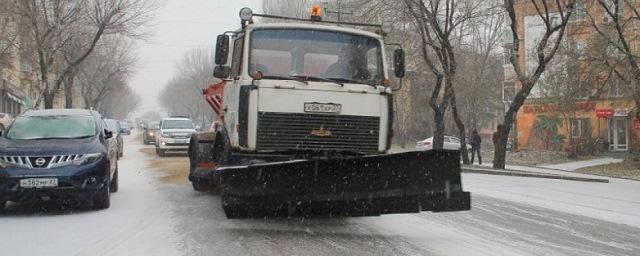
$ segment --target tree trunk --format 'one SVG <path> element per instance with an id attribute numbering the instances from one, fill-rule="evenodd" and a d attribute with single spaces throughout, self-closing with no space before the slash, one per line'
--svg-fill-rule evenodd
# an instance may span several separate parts
<path id="1" fill-rule="evenodd" d="M 469 158 L 466 146 L 466 133 L 465 126 L 458 113 L 456 99 L 454 94 L 451 98 L 451 105 L 453 117 L 459 133 L 460 143 L 461 149 L 460 147 L 460 152 L 462 156 L 463 164 L 468 165 L 470 164 Z"/>
<path id="2" fill-rule="evenodd" d="M 74 72 L 70 72 L 65 79 L 64 83 L 65 101 L 65 108 L 69 109 L 74 107 L 73 106 L 73 86 L 75 78 L 75 74 Z"/>
<path id="3" fill-rule="evenodd" d="M 53 109 L 53 103 L 55 95 L 54 91 L 50 90 L 45 90 L 43 94 L 44 106 L 45 109 Z"/>
<path id="4" fill-rule="evenodd" d="M 444 134 L 445 128 L 444 117 L 445 111 L 440 110 L 438 109 L 434 109 L 434 130 L 433 140 L 432 142 L 433 144 L 432 148 L 435 149 L 442 149 L 444 144 Z"/>
<path id="5" fill-rule="evenodd" d="M 506 152 L 506 148 L 510 132 L 515 122 L 516 113 L 524 103 L 527 97 L 515 97 L 514 101 L 510 104 L 509 108 L 505 114 L 505 119 L 502 125 L 502 129 L 498 128 L 497 135 L 497 142 L 495 145 L 493 167 L 497 169 L 505 169 Z M 533 86 L 528 84 L 527 86 Z"/>

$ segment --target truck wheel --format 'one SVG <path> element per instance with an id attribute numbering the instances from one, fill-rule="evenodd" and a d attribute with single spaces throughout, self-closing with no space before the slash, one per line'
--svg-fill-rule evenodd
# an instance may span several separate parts
<path id="1" fill-rule="evenodd" d="M 229 144 L 229 143 L 224 133 L 220 133 L 216 135 L 216 136 L 211 156 L 212 156 L 212 162 L 216 163 L 219 166 L 224 166 L 228 161 L 230 153 Z"/>
<path id="2" fill-rule="evenodd" d="M 111 181 L 110 176 L 107 180 L 106 185 L 94 196 L 93 201 L 93 208 L 96 209 L 106 209 L 110 207 L 110 187 L 109 185 Z"/>
<path id="3" fill-rule="evenodd" d="M 224 196 L 222 198 L 222 203 L 223 209 L 227 218 L 230 219 L 240 219 L 249 217 L 248 210 L 247 212 L 247 207 L 243 207 L 243 205 L 231 201 L 236 201 L 234 200 L 230 200 Z"/>

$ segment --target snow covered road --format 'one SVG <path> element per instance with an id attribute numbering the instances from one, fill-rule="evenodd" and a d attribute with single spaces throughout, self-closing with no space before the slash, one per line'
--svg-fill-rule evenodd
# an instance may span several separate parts
<path id="1" fill-rule="evenodd" d="M 227 220 L 221 208 L 218 196 L 194 192 L 188 184 L 166 184 L 159 181 L 155 171 L 147 168 L 148 164 L 155 157 L 139 151 L 142 145 L 132 137 L 127 138 L 125 156 L 120 162 L 121 190 L 112 196 L 112 207 L 101 212 L 81 208 L 63 209 L 56 203 L 11 204 L 5 213 L 0 216 L 0 255 L 640 255 L 640 182 L 614 180 L 607 184 L 470 174 L 463 175 L 463 187 L 472 193 L 472 210 L 467 212 L 406 214 L 375 217 L 335 219 L 285 219 Z"/>

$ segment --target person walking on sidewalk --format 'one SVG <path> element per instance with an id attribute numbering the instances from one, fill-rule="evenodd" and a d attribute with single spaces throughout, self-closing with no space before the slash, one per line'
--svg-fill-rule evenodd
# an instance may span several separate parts
<path id="1" fill-rule="evenodd" d="M 473 129 L 472 134 L 470 140 L 471 148 L 472 146 L 471 153 L 471 164 L 473 164 L 474 160 L 474 156 L 476 153 L 478 157 L 478 161 L 480 165 L 482 164 L 481 153 L 481 138 L 478 133 L 476 129 Z"/>

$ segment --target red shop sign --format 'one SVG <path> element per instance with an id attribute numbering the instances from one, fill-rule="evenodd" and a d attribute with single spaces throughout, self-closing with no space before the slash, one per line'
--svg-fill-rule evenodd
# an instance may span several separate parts
<path id="1" fill-rule="evenodd" d="M 614 110 L 612 109 L 596 109 L 596 116 L 599 117 L 610 117 L 614 116 Z"/>
<path id="2" fill-rule="evenodd" d="M 634 119 L 633 126 L 634 129 L 640 129 L 640 120 L 638 119 Z"/>

